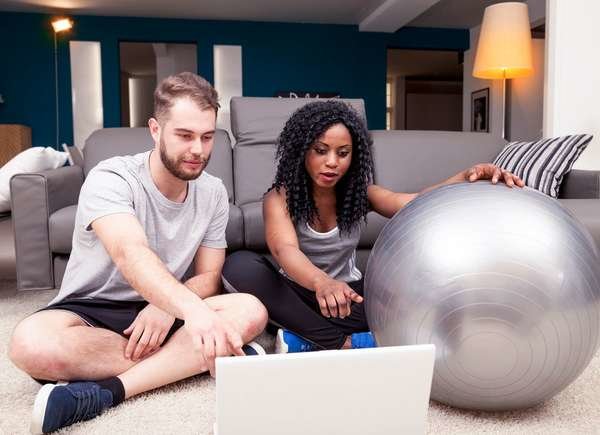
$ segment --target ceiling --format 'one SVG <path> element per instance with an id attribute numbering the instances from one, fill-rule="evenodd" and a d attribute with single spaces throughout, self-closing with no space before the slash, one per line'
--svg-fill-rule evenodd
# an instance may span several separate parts
<path id="1" fill-rule="evenodd" d="M 488 6 L 498 3 L 506 2 L 508 0 L 442 0 L 417 17 L 409 23 L 410 26 L 421 27 L 458 28 L 469 29 L 479 25 L 482 21 L 484 9 Z"/>
<path id="2" fill-rule="evenodd" d="M 231 20 L 360 25 L 360 30 L 367 31 L 392 32 L 405 25 L 424 27 L 470 28 L 480 24 L 484 7 L 504 0 L 173 0 L 169 1 L 157 0 L 0 0 L 0 11 L 37 12 L 54 14 L 124 16 L 224 20 Z"/>
<path id="3" fill-rule="evenodd" d="M 47 12 L 63 11 L 75 15 L 96 15 L 174 18 L 259 21 L 326 23 L 336 24 L 355 24 L 359 22 L 362 15 L 368 13 L 370 9 L 378 6 L 381 0 L 216 0 L 82 0 L 0 0 L 0 10 Z"/>

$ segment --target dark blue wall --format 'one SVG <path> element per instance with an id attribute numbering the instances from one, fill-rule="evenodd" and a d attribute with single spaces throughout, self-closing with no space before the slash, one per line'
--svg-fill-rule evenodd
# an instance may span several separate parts
<path id="1" fill-rule="evenodd" d="M 198 73 L 211 81 L 213 77 L 213 44 L 242 44 L 243 66 L 243 91 L 245 96 L 271 96 L 279 90 L 334 91 L 348 98 L 364 98 L 370 129 L 379 129 L 385 126 L 386 48 L 405 48 L 467 50 L 469 43 L 468 30 L 405 28 L 393 34 L 359 32 L 356 26 L 241 22 L 85 16 L 74 16 L 74 30 L 59 36 L 60 142 L 73 143 L 68 40 L 92 40 L 101 42 L 104 118 L 105 127 L 120 126 L 118 41 L 179 42 L 195 42 L 198 46 Z M 50 24 L 51 16 L 42 14 L 0 13 L 0 91 L 6 102 L 0 105 L 0 123 L 22 123 L 32 127 L 33 145 L 52 146 L 55 142 L 54 77 L 53 32 Z"/>

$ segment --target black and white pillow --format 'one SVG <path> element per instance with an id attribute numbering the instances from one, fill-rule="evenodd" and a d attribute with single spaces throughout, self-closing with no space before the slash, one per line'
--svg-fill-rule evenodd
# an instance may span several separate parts
<path id="1" fill-rule="evenodd" d="M 593 135 L 568 135 L 560 137 L 545 139 L 533 142 L 512 142 L 506 145 L 496 158 L 493 163 L 503 169 L 510 171 L 524 180 L 525 184 L 557 199 L 559 189 L 564 176 L 570 171 L 574 163 L 592 139 Z"/>

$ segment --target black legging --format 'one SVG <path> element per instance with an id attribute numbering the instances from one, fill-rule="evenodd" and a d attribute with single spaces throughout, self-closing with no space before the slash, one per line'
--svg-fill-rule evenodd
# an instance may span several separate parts
<path id="1" fill-rule="evenodd" d="M 223 270 L 223 277 L 226 290 L 247 293 L 254 295 L 266 306 L 269 314 L 270 321 L 297 334 L 324 349 L 338 349 L 342 347 L 347 336 L 353 333 L 367 331 L 368 326 L 364 310 L 364 303 L 352 303 L 350 315 L 343 319 L 337 318 L 327 318 L 322 315 L 314 292 L 303 287 L 282 275 L 266 257 L 251 251 L 237 251 L 227 257 Z M 363 295 L 363 280 L 347 283 L 358 294 Z"/>

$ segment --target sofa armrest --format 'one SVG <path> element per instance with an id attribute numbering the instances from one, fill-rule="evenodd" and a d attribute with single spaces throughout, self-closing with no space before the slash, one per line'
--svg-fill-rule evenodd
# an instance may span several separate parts
<path id="1" fill-rule="evenodd" d="M 51 214 L 63 207 L 76 204 L 78 200 L 80 190 L 84 179 L 83 170 L 77 166 L 70 166 L 44 172 L 19 174 L 12 177 L 10 183 L 16 258 L 17 286 L 18 290 L 29 290 L 54 288 L 54 280 L 52 254 L 49 243 L 49 228 L 48 221 Z"/>
<path id="2" fill-rule="evenodd" d="M 559 193 L 559 198 L 568 199 L 600 199 L 600 171 L 590 170 L 571 170 L 564 178 L 561 185 Z"/>

